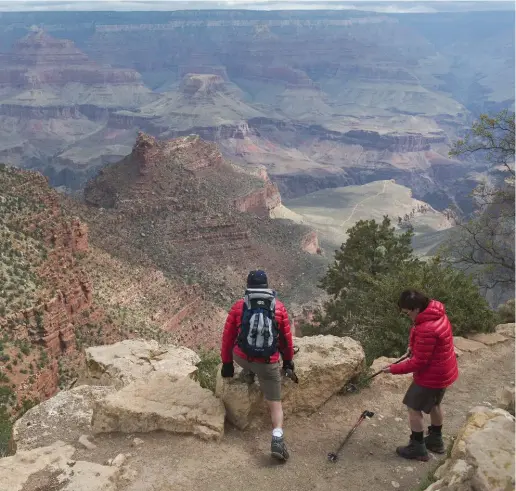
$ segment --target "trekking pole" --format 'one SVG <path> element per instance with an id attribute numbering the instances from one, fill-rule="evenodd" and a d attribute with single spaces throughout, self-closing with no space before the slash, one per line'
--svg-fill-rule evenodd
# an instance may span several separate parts
<path id="1" fill-rule="evenodd" d="M 375 413 L 370 411 L 366 410 L 361 414 L 359 419 L 349 432 L 338 448 L 335 452 L 330 452 L 328 455 L 328 460 L 334 464 L 338 459 L 338 455 L 344 446 L 355 431 L 364 419 L 373 417 Z"/>
<path id="2" fill-rule="evenodd" d="M 368 381 L 374 378 L 378 375 L 382 373 L 383 373 L 383 369 L 378 371 L 371 376 L 364 380 L 367 381 Z M 404 355 L 404 356 L 392 363 L 393 364 L 398 364 L 408 358 L 408 355 Z"/>
<path id="3" fill-rule="evenodd" d="M 352 383 L 349 383 L 346 387 L 346 391 L 349 392 L 356 392 L 358 389 L 356 385 Z M 380 374 L 383 373 L 383 369 L 378 371 L 372 375 L 366 378 L 363 383 L 365 383 L 371 380 Z M 409 357 L 408 355 L 404 355 L 404 356 L 392 363 L 393 364 L 398 364 L 405 360 Z"/>

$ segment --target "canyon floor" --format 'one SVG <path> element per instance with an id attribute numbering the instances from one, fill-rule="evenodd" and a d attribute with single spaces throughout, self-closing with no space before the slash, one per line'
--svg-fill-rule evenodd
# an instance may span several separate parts
<path id="1" fill-rule="evenodd" d="M 291 417 L 286 422 L 286 436 L 291 454 L 290 460 L 285 464 L 278 464 L 269 457 L 270 432 L 268 426 L 243 432 L 227 427 L 222 443 L 206 443 L 190 437 L 175 436 L 163 433 L 139 434 L 144 443 L 135 448 L 131 445 L 136 435 L 99 435 L 95 440 L 97 448 L 91 452 L 85 449 L 77 451 L 74 458 L 102 463 L 120 453 L 131 454 L 128 460 L 129 465 L 138 475 L 124 487 L 124 491 L 171 491 L 177 489 L 185 491 L 207 491 L 241 489 L 244 483 L 245 489 L 287 491 L 335 490 L 340 489 L 378 491 L 397 489 L 401 491 L 415 491 L 445 456 L 435 456 L 427 463 L 406 461 L 397 457 L 394 451 L 396 445 L 407 443 L 408 431 L 402 399 L 405 387 L 385 385 L 379 378 L 372 385 L 356 394 L 336 396 L 328 401 L 319 412 L 308 417 Z M 449 442 L 464 422 L 468 411 L 476 405 L 495 404 L 497 390 L 514 383 L 514 339 L 475 353 L 465 353 L 459 358 L 460 378 L 447 394 L 444 401 L 445 419 L 444 431 Z M 365 409 L 376 412 L 372 419 L 363 422 L 341 453 L 339 462 L 333 464 L 328 462 L 326 455 L 335 448 Z"/>

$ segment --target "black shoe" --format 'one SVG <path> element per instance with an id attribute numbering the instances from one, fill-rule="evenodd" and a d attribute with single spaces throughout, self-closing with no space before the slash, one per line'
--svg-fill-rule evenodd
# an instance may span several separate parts
<path id="1" fill-rule="evenodd" d="M 432 431 L 431 427 L 429 427 L 429 432 L 428 436 L 424 439 L 426 447 L 429 451 L 439 454 L 444 454 L 446 450 L 443 439 L 441 434 L 436 432 Z"/>
<path id="2" fill-rule="evenodd" d="M 404 447 L 398 447 L 395 452 L 400 456 L 406 459 L 422 461 L 424 462 L 428 461 L 430 457 L 424 442 L 418 442 L 411 438 L 409 444 Z"/>
<path id="3" fill-rule="evenodd" d="M 279 460 L 287 461 L 289 457 L 289 454 L 285 443 L 283 437 L 277 437 L 273 436 L 271 443 L 271 456 Z"/>

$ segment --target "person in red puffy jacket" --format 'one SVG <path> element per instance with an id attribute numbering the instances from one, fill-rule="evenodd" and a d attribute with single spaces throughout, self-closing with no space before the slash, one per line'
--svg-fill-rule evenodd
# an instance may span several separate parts
<path id="1" fill-rule="evenodd" d="M 398 303 L 399 310 L 409 316 L 414 323 L 410 333 L 409 348 L 410 358 L 404 362 L 386 367 L 383 371 L 395 375 L 413 373 L 413 381 L 402 402 L 408 407 L 410 428 L 412 432 L 408 446 L 399 447 L 395 450 L 401 457 L 425 461 L 429 460 L 428 450 L 438 453 L 444 453 L 445 449 L 442 437 L 443 413 L 440 407 L 447 387 L 451 386 L 458 378 L 458 367 L 454 347 L 452 328 L 443 304 L 415 290 L 406 290 L 401 293 Z M 424 421 L 423 412 L 430 414 L 431 424 L 428 436 L 424 439 Z"/>
<path id="2" fill-rule="evenodd" d="M 254 383 L 254 374 L 258 377 L 259 384 L 270 411 L 273 427 L 271 447 L 271 455 L 281 460 L 288 460 L 289 454 L 283 436 L 283 413 L 281 399 L 281 386 L 280 353 L 283 360 L 283 370 L 294 370 L 293 358 L 294 354 L 292 335 L 287 311 L 283 303 L 278 300 L 274 291 L 268 288 L 267 274 L 261 270 L 249 272 L 247 280 L 247 287 L 244 298 L 236 301 L 230 310 L 226 320 L 223 333 L 221 350 L 222 366 L 221 375 L 225 378 L 234 377 L 234 361 L 244 369 L 242 373 L 248 383 Z M 269 321 L 259 314 L 249 320 L 244 324 L 248 326 L 252 325 L 255 330 L 253 335 L 243 328 L 244 310 L 246 305 L 249 309 L 256 308 L 260 313 L 260 305 L 268 301 L 268 312 L 274 312 L 275 322 L 276 342 L 270 342 L 265 348 L 268 356 L 256 356 L 255 350 L 259 350 L 269 338 L 273 328 Z M 257 339 L 262 343 L 260 347 L 256 347 Z M 254 345 L 249 348 L 249 343 Z M 255 304 L 251 304 L 254 298 Z M 253 352 L 254 356 L 248 354 Z"/>

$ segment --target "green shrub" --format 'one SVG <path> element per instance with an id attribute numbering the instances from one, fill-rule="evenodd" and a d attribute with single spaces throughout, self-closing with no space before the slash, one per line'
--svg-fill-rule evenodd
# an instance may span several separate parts
<path id="1" fill-rule="evenodd" d="M 38 402 L 40 401 L 25 398 L 22 400 L 22 404 L 18 417 L 20 417 L 26 412 L 30 409 L 40 403 Z"/>
<path id="2" fill-rule="evenodd" d="M 27 356 L 30 352 L 30 343 L 26 341 L 23 341 L 20 347 L 21 352 L 25 355 Z"/>
<path id="3" fill-rule="evenodd" d="M 319 332 L 352 337 L 363 345 L 368 363 L 380 356 L 400 357 L 406 350 L 409 336 L 410 320 L 398 312 L 397 303 L 400 292 L 406 289 L 416 289 L 443 303 L 456 335 L 462 335 L 471 332 L 484 332 L 493 330 L 496 320 L 496 316 L 471 279 L 462 272 L 441 264 L 438 258 L 428 262 L 419 261 L 412 253 L 410 245 L 412 231 L 400 235 L 390 225 L 390 221 L 386 216 L 381 225 L 372 220 L 359 222 L 348 231 L 350 239 L 335 253 L 335 260 L 320 284 L 332 297 L 325 303 L 323 312 L 318 312 L 315 317 Z"/>
<path id="4" fill-rule="evenodd" d="M 199 354 L 201 361 L 197 365 L 198 369 L 196 374 L 196 378 L 202 388 L 206 388 L 214 392 L 216 383 L 217 371 L 217 366 L 221 363 L 219 354 L 214 350 L 200 350 Z"/>
<path id="5" fill-rule="evenodd" d="M 11 419 L 8 413 L 4 407 L 0 405 L 0 458 L 4 457 L 8 455 L 9 441 L 11 436 L 12 430 L 12 424 Z"/>
<path id="6" fill-rule="evenodd" d="M 16 396 L 14 392 L 10 387 L 6 386 L 0 386 L 0 407 L 5 406 L 3 407 L 7 406 L 13 402 L 16 398 Z"/>

